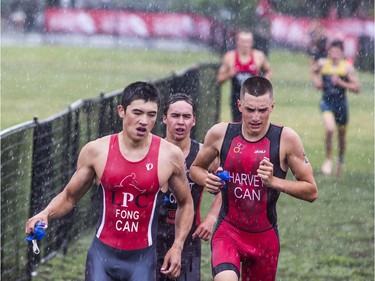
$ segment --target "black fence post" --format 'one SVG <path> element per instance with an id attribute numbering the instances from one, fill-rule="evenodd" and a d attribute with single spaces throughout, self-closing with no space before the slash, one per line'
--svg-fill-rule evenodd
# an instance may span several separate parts
<path id="1" fill-rule="evenodd" d="M 358 55 L 356 59 L 356 65 L 360 70 L 374 72 L 374 39 L 372 39 L 368 36 L 360 36 L 359 39 L 359 46 Z"/>
<path id="2" fill-rule="evenodd" d="M 39 124 L 35 127 L 34 132 L 34 138 L 32 162 L 32 180 L 30 200 L 30 208 L 29 217 L 31 217 L 41 210 L 41 209 L 46 202 L 42 201 L 44 188 L 43 187 L 44 184 L 48 175 L 49 168 L 51 161 L 50 157 L 51 155 L 50 151 L 51 145 L 51 124 L 49 123 L 42 124 L 44 125 Z M 28 255 L 27 274 L 31 274 L 34 269 L 40 261 L 40 255 L 34 255 L 31 244 L 29 244 L 28 251 Z"/>

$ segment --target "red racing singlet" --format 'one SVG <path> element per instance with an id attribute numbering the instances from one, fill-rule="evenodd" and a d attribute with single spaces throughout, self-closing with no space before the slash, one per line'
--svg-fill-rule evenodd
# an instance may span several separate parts
<path id="1" fill-rule="evenodd" d="M 250 51 L 250 60 L 246 64 L 242 64 L 239 59 L 239 56 L 238 51 L 235 51 L 235 68 L 237 73 L 241 73 L 244 72 L 249 74 L 252 76 L 258 76 L 259 74 L 259 72 L 254 60 L 254 58 L 253 51 Z"/>
<path id="2" fill-rule="evenodd" d="M 271 124 L 269 130 L 263 138 L 255 142 L 250 142 L 244 139 L 241 133 L 241 123 L 236 124 L 228 124 L 227 132 L 224 138 L 221 157 L 221 161 L 223 168 L 229 172 L 230 178 L 226 188 L 222 189 L 223 201 L 219 220 L 224 220 L 242 230 L 250 232 L 261 232 L 277 226 L 276 203 L 278 199 L 280 192 L 264 186 L 261 179 L 257 174 L 260 161 L 267 156 L 274 165 L 274 176 L 281 178 L 285 178 L 286 174 L 280 167 L 279 151 L 280 139 L 282 128 Z"/>
<path id="3" fill-rule="evenodd" d="M 122 250 L 135 250 L 145 248 L 152 245 L 155 241 L 157 226 L 157 216 L 155 216 L 155 210 L 158 206 L 159 181 L 158 180 L 158 159 L 160 143 L 161 139 L 154 135 L 147 155 L 142 160 L 135 162 L 131 162 L 125 159 L 119 150 L 118 135 L 111 135 L 107 162 L 102 176 L 100 185 L 102 189 L 103 199 L 103 204 L 102 211 L 96 235 L 99 240 L 112 247 Z"/>
<path id="4" fill-rule="evenodd" d="M 237 102 L 240 98 L 240 93 L 241 87 L 244 81 L 249 78 L 260 75 L 260 74 L 256 65 L 254 59 L 253 51 L 250 52 L 250 60 L 246 64 L 242 64 L 239 59 L 238 51 L 235 51 L 235 64 L 236 74 L 232 78 L 231 101 L 232 113 L 235 121 L 240 121 L 241 114 L 238 109 Z"/>

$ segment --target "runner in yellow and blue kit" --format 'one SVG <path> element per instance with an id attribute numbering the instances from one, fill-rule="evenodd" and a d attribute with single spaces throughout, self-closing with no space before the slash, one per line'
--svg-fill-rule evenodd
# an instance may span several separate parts
<path id="1" fill-rule="evenodd" d="M 338 134 L 338 154 L 337 163 L 335 171 L 335 176 L 340 176 L 342 172 L 346 143 L 346 127 L 349 119 L 348 104 L 346 94 L 347 89 L 352 92 L 359 93 L 360 89 L 360 85 L 353 66 L 350 62 L 344 59 L 343 54 L 343 42 L 339 40 L 335 40 L 329 45 L 328 52 L 328 57 L 320 59 L 313 65 L 313 71 L 312 78 L 314 86 L 318 89 L 322 89 L 323 93 L 320 105 L 321 111 L 323 114 L 323 121 L 325 128 L 325 160 L 321 169 L 323 174 L 328 175 L 332 173 L 332 143 L 334 130 L 337 126 Z"/>

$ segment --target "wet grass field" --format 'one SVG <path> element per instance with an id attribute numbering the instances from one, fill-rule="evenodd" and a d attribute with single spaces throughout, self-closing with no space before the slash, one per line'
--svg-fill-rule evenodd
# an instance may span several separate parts
<path id="1" fill-rule="evenodd" d="M 302 53 L 291 53 L 283 51 L 273 51 L 270 56 L 276 104 L 271 117 L 272 122 L 291 127 L 298 132 L 303 142 L 306 153 L 313 167 L 319 190 L 319 199 L 312 204 L 295 199 L 284 194 L 280 196 L 278 207 L 278 217 L 281 248 L 277 281 L 311 280 L 332 281 L 336 280 L 357 281 L 374 280 L 374 78 L 372 73 L 359 73 L 362 89 L 361 95 L 348 94 L 350 114 L 347 149 L 344 174 L 338 179 L 320 174 L 320 166 L 323 160 L 323 132 L 318 105 L 321 93 L 314 90 L 310 82 L 306 56 Z M 35 115 L 45 118 L 59 112 L 77 99 L 95 96 L 101 91 L 110 92 L 121 88 L 132 81 L 165 77 L 174 71 L 179 71 L 199 61 L 219 61 L 219 57 L 208 53 L 179 53 L 125 50 L 91 49 L 60 47 L 42 47 L 24 48 L 8 47 L 2 49 L 2 129 L 21 122 L 30 120 Z M 69 248 L 66 256 L 61 254 L 39 267 L 36 275 L 32 280 L 84 280 L 84 272 L 86 253 L 93 235 L 92 230 L 75 240 Z M 210 255 L 209 242 L 204 242 L 202 256 L 202 281 L 212 280 L 210 265 Z M 222 106 L 221 119 L 229 122 L 229 82 L 222 87 Z M 205 193 L 202 204 L 202 213 L 206 214 L 211 203 L 212 195 Z"/>
<path id="2" fill-rule="evenodd" d="M 44 119 L 64 110 L 71 104 L 80 99 L 96 97 L 102 92 L 109 93 L 123 88 L 130 83 L 138 80 L 151 81 L 169 76 L 173 73 L 183 70 L 196 63 L 218 61 L 217 55 L 209 52 L 189 52 L 145 51 L 136 49 L 110 48 L 92 48 L 57 46 L 46 46 L 6 47 L 1 47 L 1 130 L 26 121 L 32 121 L 35 115 L 40 119 Z"/>

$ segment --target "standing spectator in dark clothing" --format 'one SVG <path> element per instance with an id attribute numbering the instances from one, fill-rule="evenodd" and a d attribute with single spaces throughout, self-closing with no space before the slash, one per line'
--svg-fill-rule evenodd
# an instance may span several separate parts
<path id="1" fill-rule="evenodd" d="M 30 0 L 25 3 L 25 14 L 26 16 L 24 26 L 24 30 L 27 32 L 34 31 L 36 27 L 36 20 L 38 16 L 39 7 L 38 6 L 38 1 L 36 0 Z"/>
<path id="2" fill-rule="evenodd" d="M 272 12 L 272 4 L 270 0 L 258 0 L 256 11 L 256 20 L 254 34 L 254 49 L 257 49 L 263 52 L 268 58 L 269 54 L 269 45 L 271 34 L 270 29 L 271 29 L 270 25 L 271 25 L 270 17 Z"/>
<path id="3" fill-rule="evenodd" d="M 324 27 L 318 22 L 313 22 L 311 30 L 309 34 L 310 40 L 310 41 L 307 53 L 309 56 L 309 62 L 311 67 L 314 62 L 315 62 L 321 58 L 323 58 L 327 57 L 327 52 L 326 48 L 327 44 L 327 36 Z"/>

